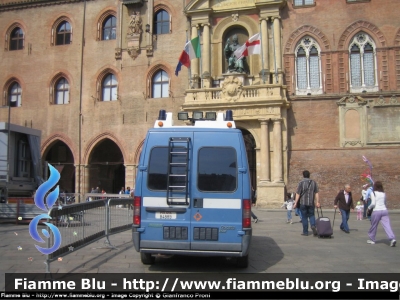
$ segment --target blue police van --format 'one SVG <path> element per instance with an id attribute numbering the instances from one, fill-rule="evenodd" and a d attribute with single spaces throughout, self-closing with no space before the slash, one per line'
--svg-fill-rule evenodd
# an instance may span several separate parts
<path id="1" fill-rule="evenodd" d="M 133 226 L 133 241 L 136 251 L 140 252 L 142 264 L 152 264 L 156 261 L 154 255 L 161 254 L 237 257 L 237 267 L 247 267 L 252 232 L 251 223 L 251 187 L 248 162 L 242 134 L 233 121 L 232 112 L 207 114 L 205 118 L 189 118 L 193 126 L 173 126 L 172 114 L 161 110 L 153 128 L 149 130 L 144 142 L 139 162 L 135 188 Z"/>

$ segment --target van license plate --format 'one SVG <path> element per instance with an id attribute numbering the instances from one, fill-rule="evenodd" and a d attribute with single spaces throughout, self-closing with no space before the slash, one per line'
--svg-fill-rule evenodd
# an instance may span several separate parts
<path id="1" fill-rule="evenodd" d="M 156 219 L 176 219 L 176 212 L 156 212 Z"/>

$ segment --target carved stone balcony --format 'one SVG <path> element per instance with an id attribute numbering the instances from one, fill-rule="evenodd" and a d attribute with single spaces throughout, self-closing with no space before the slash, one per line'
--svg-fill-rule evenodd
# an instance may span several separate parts
<path id="1" fill-rule="evenodd" d="M 268 114 L 280 115 L 281 108 L 285 108 L 290 107 L 286 97 L 286 87 L 281 85 L 268 84 L 256 85 L 248 85 L 244 86 L 239 76 L 232 75 L 226 77 L 219 88 L 190 89 L 186 91 L 185 102 L 182 106 L 182 109 L 187 111 L 202 110 L 222 111 L 228 109 L 235 110 L 236 119 L 253 119 L 257 117 L 261 117 Z"/>

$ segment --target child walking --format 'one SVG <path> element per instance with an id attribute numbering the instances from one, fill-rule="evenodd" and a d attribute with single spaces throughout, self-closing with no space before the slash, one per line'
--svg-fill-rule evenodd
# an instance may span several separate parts
<path id="1" fill-rule="evenodd" d="M 360 200 L 359 202 L 358 200 L 356 208 L 357 212 L 357 220 L 362 220 L 364 208 L 364 207 L 363 203 L 362 205 Z"/>
<path id="2" fill-rule="evenodd" d="M 301 211 L 299 207 L 301 205 L 298 205 L 295 209 L 295 215 L 298 216 L 299 216 L 300 220 L 300 224 L 302 221 L 302 215 Z M 291 193 L 290 196 L 290 197 L 293 201 L 293 205 L 294 205 L 295 195 L 295 193 Z M 289 198 L 289 193 L 287 194 L 288 196 Z"/>
<path id="3" fill-rule="evenodd" d="M 287 193 L 287 199 L 281 207 L 283 208 L 284 206 L 287 210 L 287 223 L 293 224 L 292 219 L 292 215 L 291 215 L 293 207 L 294 202 L 292 198 L 290 193 Z"/>

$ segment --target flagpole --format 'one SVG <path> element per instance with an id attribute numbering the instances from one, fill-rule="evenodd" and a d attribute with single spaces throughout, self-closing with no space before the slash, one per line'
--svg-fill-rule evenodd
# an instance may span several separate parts
<path id="1" fill-rule="evenodd" d="M 200 83 L 200 88 L 204 87 L 203 86 L 202 81 L 202 74 L 201 76 L 202 72 L 202 55 L 200 55 L 200 69 L 199 73 Z M 200 28 L 199 26 L 198 31 L 199 42 L 200 44 Z M 200 48 L 201 50 L 201 45 Z"/>
<path id="2" fill-rule="evenodd" d="M 188 69 L 189 88 L 191 89 L 192 87 L 192 83 L 191 85 L 192 80 L 191 75 L 191 62 Z M 186 44 L 188 40 L 188 30 L 186 30 Z"/>
<path id="3" fill-rule="evenodd" d="M 263 82 L 265 85 L 265 80 L 264 67 L 263 50 L 263 48 L 262 43 L 263 45 L 262 39 L 261 22 L 260 22 L 259 26 L 260 36 L 261 52 L 262 68 L 262 76 Z"/>

